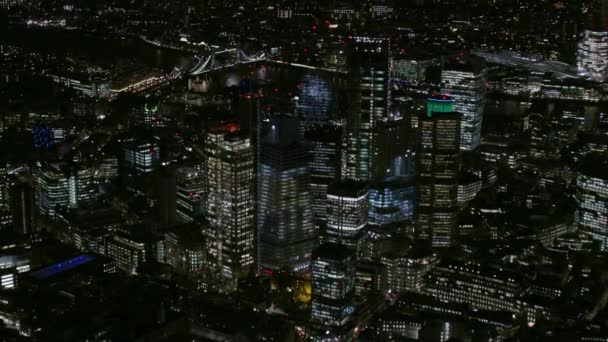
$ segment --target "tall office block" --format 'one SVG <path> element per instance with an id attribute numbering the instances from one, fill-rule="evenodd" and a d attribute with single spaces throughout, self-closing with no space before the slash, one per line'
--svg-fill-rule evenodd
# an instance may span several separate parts
<path id="1" fill-rule="evenodd" d="M 157 207 L 158 221 L 162 227 L 167 227 L 177 223 L 176 173 L 174 166 L 169 164 L 159 167 L 157 175 L 157 194 L 158 200 Z"/>
<path id="2" fill-rule="evenodd" d="M 327 189 L 330 184 L 340 177 L 341 157 L 342 127 L 331 124 L 326 124 L 322 125 L 313 125 L 308 127 L 305 133 L 309 155 L 309 166 L 311 178 L 312 209 L 314 220 L 325 220 L 327 212 L 326 206 L 327 200 Z"/>
<path id="3" fill-rule="evenodd" d="M 575 224 L 583 231 L 587 233 L 595 240 L 599 242 L 601 251 L 608 251 L 608 159 L 604 156 L 594 155 L 590 155 L 581 162 L 576 180 L 576 193 L 577 209 L 575 213 Z"/>
<path id="4" fill-rule="evenodd" d="M 209 130 L 206 136 L 204 170 L 207 181 L 206 198 L 206 213 L 210 224 L 215 231 L 216 235 L 212 237 L 218 244 L 217 264 L 221 269 L 222 275 L 236 284 L 236 279 L 245 276 L 255 264 L 254 177 L 254 150 L 249 138 L 235 125 L 223 125 Z"/>
<path id="5" fill-rule="evenodd" d="M 463 150 L 473 150 L 478 147 L 480 143 L 482 122 L 485 103 L 485 91 L 486 69 L 481 63 L 475 60 L 467 61 L 457 60 L 450 63 L 447 63 L 442 73 L 442 93 L 447 94 L 454 99 L 453 110 L 462 114 L 462 118 L 460 139 L 460 148 Z"/>
<path id="6" fill-rule="evenodd" d="M 310 181 L 310 175 L 308 167 L 308 158 L 306 148 L 297 143 L 297 133 L 298 125 L 297 121 L 293 116 L 285 115 L 276 115 L 271 117 L 268 124 L 266 137 L 262 145 L 260 161 L 258 215 L 259 253 L 259 261 L 260 267 L 274 269 L 285 267 L 296 270 L 308 268 L 310 264 L 311 253 L 316 243 L 316 234 L 312 220 Z"/>
<path id="7" fill-rule="evenodd" d="M 12 215 L 14 231 L 20 234 L 28 234 L 34 232 L 35 228 L 34 221 L 34 190 L 31 181 L 22 176 L 15 175 L 11 181 L 9 191 L 10 207 Z"/>
<path id="8" fill-rule="evenodd" d="M 592 80 L 602 82 L 608 79 L 608 29 L 601 31 L 585 30 L 582 34 L 582 36 L 578 46 L 577 57 L 577 67 L 580 74 Z"/>
<path id="9" fill-rule="evenodd" d="M 353 250 L 343 245 L 327 244 L 323 244 L 316 249 L 313 254 L 312 267 L 312 304 L 311 319 L 325 326 L 332 327 L 340 327 L 348 323 L 350 316 L 354 309 L 353 299 L 355 290 L 355 256 Z"/>
<path id="10" fill-rule="evenodd" d="M 353 249 L 360 255 L 362 251 L 362 247 L 368 222 L 368 186 L 364 183 L 349 180 L 332 183 L 329 187 L 327 194 L 327 220 L 324 231 L 322 235 L 322 241 L 337 244 L 341 244 Z"/>
<path id="11" fill-rule="evenodd" d="M 1 210 L 9 205 L 9 193 L 10 183 L 9 176 L 6 163 L 0 161 L 0 210 Z"/>
<path id="12" fill-rule="evenodd" d="M 417 208 L 416 212 L 418 233 L 425 237 L 430 237 L 433 247 L 444 247 L 453 245 L 456 231 L 458 214 L 458 176 L 460 165 L 460 151 L 459 153 L 461 115 L 455 112 L 449 113 L 434 112 L 431 117 L 420 118 L 420 131 L 417 168 L 418 174 L 418 185 L 416 202 Z"/>
<path id="13" fill-rule="evenodd" d="M 378 147 L 376 130 L 379 122 L 388 120 L 388 110 L 390 105 L 389 68 L 389 56 L 390 42 L 388 38 L 352 37 L 348 42 L 348 62 L 352 78 L 353 90 L 353 95 L 352 111 L 348 119 L 348 141 L 346 177 L 355 180 L 368 180 L 381 177 L 384 170 L 377 164 Z"/>
<path id="14" fill-rule="evenodd" d="M 328 82 L 319 75 L 309 75 L 304 76 L 303 80 L 298 84 L 297 107 L 297 114 L 299 122 L 299 130 L 300 136 L 305 136 L 306 128 L 312 125 L 320 125 L 328 123 L 330 119 L 330 111 L 332 98 Z"/>

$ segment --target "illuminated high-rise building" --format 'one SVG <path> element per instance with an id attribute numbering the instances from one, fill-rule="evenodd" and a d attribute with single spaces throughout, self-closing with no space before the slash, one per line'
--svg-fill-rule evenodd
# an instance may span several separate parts
<path id="1" fill-rule="evenodd" d="M 582 36 L 578 46 L 577 59 L 577 67 L 580 74 L 594 81 L 603 82 L 608 78 L 608 30 L 601 31 L 585 30 L 582 34 Z"/>
<path id="2" fill-rule="evenodd" d="M 381 182 L 374 183 L 370 186 L 369 195 L 369 223 L 375 225 L 381 226 L 394 223 L 409 221 L 413 221 L 414 217 L 416 190 L 415 185 L 411 180 L 404 177 L 393 177 Z"/>
<path id="3" fill-rule="evenodd" d="M 311 319 L 330 329 L 342 327 L 347 324 L 351 315 L 354 310 L 355 274 L 355 255 L 353 250 L 345 246 L 327 243 L 320 246 L 313 252 L 312 263 L 312 302 Z"/>
<path id="4" fill-rule="evenodd" d="M 15 175 L 11 178 L 9 195 L 14 231 L 20 234 L 28 234 L 34 232 L 35 228 L 34 219 L 34 190 L 30 180 L 21 175 Z"/>
<path id="5" fill-rule="evenodd" d="M 460 140 L 460 149 L 470 151 L 478 147 L 480 143 L 482 122 L 485 104 L 485 90 L 486 70 L 484 66 L 480 65 L 474 60 L 467 62 L 458 60 L 451 63 L 447 63 L 442 73 L 442 93 L 447 94 L 454 100 L 453 106 L 453 110 L 462 114 L 462 118 Z M 433 105 L 435 101 L 429 101 Z"/>
<path id="6" fill-rule="evenodd" d="M 34 172 L 35 186 L 35 196 L 37 206 L 41 215 L 54 217 L 57 209 L 75 208 L 84 201 L 92 199 L 96 196 L 96 185 L 94 177 L 94 172 L 92 169 L 80 166 L 76 167 L 63 164 L 50 164 Z"/>
<path id="7" fill-rule="evenodd" d="M 589 234 L 595 240 L 599 242 L 601 251 L 608 251 L 608 159 L 604 156 L 592 154 L 584 159 L 579 167 L 578 174 L 576 180 L 576 193 L 577 209 L 575 213 L 575 223 L 579 229 Z"/>
<path id="8" fill-rule="evenodd" d="M 0 161 L 0 210 L 8 206 L 9 202 L 9 193 L 10 183 L 9 176 L 6 163 Z"/>
<path id="9" fill-rule="evenodd" d="M 348 180 L 332 183 L 329 187 L 327 193 L 327 221 L 321 237 L 321 241 L 338 244 L 342 244 L 356 251 L 361 254 L 368 221 L 368 200 L 369 190 L 365 183 Z"/>
<path id="10" fill-rule="evenodd" d="M 418 174 L 416 203 L 417 207 L 416 213 L 418 234 L 430 238 L 434 247 L 444 247 L 453 245 L 457 226 L 458 210 L 458 177 L 460 166 L 460 129 L 461 117 L 460 113 L 440 113 L 433 112 L 431 117 L 420 118 L 420 127 L 419 147 L 417 152 L 418 160 L 417 170 Z"/>
<path id="11" fill-rule="evenodd" d="M 304 137 L 306 128 L 312 125 L 325 124 L 330 120 L 331 94 L 328 82 L 318 75 L 305 75 L 302 81 L 298 84 L 297 107 L 297 113 L 299 124 L 299 134 Z"/>
<path id="12" fill-rule="evenodd" d="M 154 141 L 149 142 L 131 143 L 124 148 L 124 158 L 126 167 L 130 172 L 141 173 L 150 173 L 159 164 L 160 156 L 160 147 L 158 143 Z"/>
<path id="13" fill-rule="evenodd" d="M 206 214 L 210 224 L 215 230 L 215 236 L 210 237 L 218 242 L 217 262 L 223 276 L 234 281 L 232 285 L 236 286 L 236 279 L 247 275 L 255 263 L 255 231 L 254 208 L 254 150 L 249 138 L 240 129 L 238 125 L 230 124 L 210 129 L 206 136 L 205 147 L 204 173 L 207 180 L 207 187 L 205 193 Z"/>
<path id="14" fill-rule="evenodd" d="M 327 189 L 330 183 L 331 183 L 340 177 L 341 165 L 341 153 L 342 131 L 341 127 L 331 124 L 313 125 L 308 127 L 305 133 L 309 154 L 309 166 L 311 179 L 312 208 L 314 220 L 324 220 L 327 215 L 326 202 L 327 204 Z"/>
<path id="15" fill-rule="evenodd" d="M 10 182 L 9 175 L 7 171 L 6 163 L 1 162 L 0 165 L 0 228 L 10 227 L 13 223 L 13 218 L 10 214 L 10 195 L 9 197 Z"/>
<path id="16" fill-rule="evenodd" d="M 258 230 L 259 238 L 259 264 L 261 268 L 276 269 L 287 267 L 294 270 L 304 269 L 310 267 L 311 253 L 316 243 L 316 234 L 312 220 L 310 181 L 310 175 L 306 148 L 297 143 L 297 134 L 298 124 L 295 117 L 287 115 L 274 115 L 269 120 L 267 127 L 267 134 L 262 146 L 259 170 Z"/>
<path id="17" fill-rule="evenodd" d="M 379 122 L 389 120 L 390 95 L 389 78 L 389 58 L 390 40 L 386 38 L 379 38 L 356 36 L 349 39 L 348 60 L 353 85 L 353 95 L 352 111 L 348 119 L 348 128 L 346 178 L 357 180 L 367 180 L 381 178 L 384 170 L 378 165 L 377 158 L 379 148 L 377 141 L 378 135 L 376 130 Z"/>
<path id="18" fill-rule="evenodd" d="M 203 173 L 194 169 L 194 168 L 183 167 L 178 169 L 176 173 L 177 177 L 176 194 L 177 198 L 176 202 L 178 219 L 184 222 L 193 222 L 198 217 L 204 215 L 204 190 Z"/>

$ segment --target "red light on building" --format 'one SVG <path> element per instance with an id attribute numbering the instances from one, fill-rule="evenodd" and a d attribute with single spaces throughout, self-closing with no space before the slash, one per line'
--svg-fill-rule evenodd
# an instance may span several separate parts
<path id="1" fill-rule="evenodd" d="M 234 123 L 230 123 L 225 125 L 225 130 L 229 132 L 235 132 L 240 130 L 240 126 L 238 124 Z"/>

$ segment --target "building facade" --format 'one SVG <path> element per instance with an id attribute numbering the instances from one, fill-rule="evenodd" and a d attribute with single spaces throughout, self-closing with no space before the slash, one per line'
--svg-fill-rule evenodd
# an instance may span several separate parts
<path id="1" fill-rule="evenodd" d="M 608 31 L 599 31 L 585 30 L 579 43 L 577 54 L 577 67 L 580 74 L 594 81 L 603 82 L 608 78 Z"/>
<path id="2" fill-rule="evenodd" d="M 205 200 L 207 217 L 211 226 L 215 228 L 216 232 L 215 238 L 219 245 L 218 265 L 226 278 L 234 280 L 236 285 L 236 279 L 247 275 L 255 263 L 254 176 L 254 150 L 249 138 L 233 125 L 227 125 L 209 130 L 206 137 L 204 171 L 207 182 Z"/>
<path id="3" fill-rule="evenodd" d="M 416 199 L 417 231 L 423 237 L 430 238 L 434 247 L 446 247 L 452 245 L 454 241 L 458 216 L 458 175 L 460 167 L 460 129 L 461 115 L 455 112 L 450 113 L 433 113 L 432 117 L 420 119 L 420 135 L 418 153 L 418 186 Z"/>
<path id="4" fill-rule="evenodd" d="M 476 67 L 470 64 L 466 64 L 459 61 L 446 66 L 442 73 L 442 94 L 448 94 L 454 101 L 453 110 L 462 113 L 460 141 L 460 149 L 468 151 L 476 149 L 480 145 L 482 122 L 485 104 L 485 92 L 486 70 L 482 67 Z"/>
<path id="5" fill-rule="evenodd" d="M 575 214 L 575 223 L 580 230 L 589 234 L 592 239 L 599 242 L 601 251 L 608 251 L 608 160 L 599 156 L 592 155 L 585 159 L 580 167 L 576 180 L 576 191 L 575 196 L 577 203 L 577 208 Z"/>
<path id="6" fill-rule="evenodd" d="M 258 206 L 259 264 L 261 268 L 276 269 L 284 267 L 294 270 L 302 270 L 310 267 L 311 254 L 316 242 L 316 234 L 312 219 L 312 201 L 310 189 L 310 175 L 306 148 L 296 142 L 298 125 L 295 117 L 287 115 L 277 115 L 270 118 L 265 139 L 262 145 L 260 160 L 258 182 Z"/>
<path id="7" fill-rule="evenodd" d="M 377 177 L 378 167 L 376 160 L 378 149 L 376 128 L 379 122 L 388 119 L 388 110 L 390 105 L 389 68 L 389 39 L 359 36 L 349 39 L 348 62 L 353 79 L 353 94 L 352 112 L 348 120 L 347 165 L 345 176 L 350 179 L 359 180 L 368 180 Z"/>

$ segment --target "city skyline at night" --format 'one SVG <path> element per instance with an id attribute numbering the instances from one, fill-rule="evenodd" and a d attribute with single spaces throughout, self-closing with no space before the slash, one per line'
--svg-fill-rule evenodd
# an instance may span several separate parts
<path id="1" fill-rule="evenodd" d="M 449 342 L 608 341 L 608 0 L 483 1 L 477 0 L 231 0 L 0 0 L 0 341 L 221 341 L 342 342 L 393 341 Z"/>

